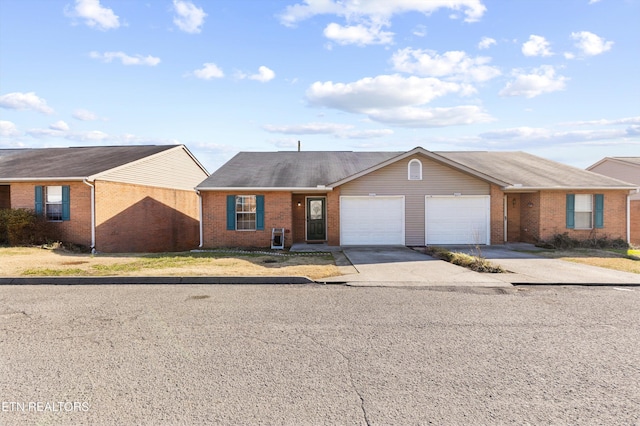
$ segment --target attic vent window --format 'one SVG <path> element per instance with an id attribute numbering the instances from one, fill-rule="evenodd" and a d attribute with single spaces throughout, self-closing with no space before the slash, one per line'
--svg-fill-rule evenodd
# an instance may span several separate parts
<path id="1" fill-rule="evenodd" d="M 412 159 L 408 164 L 408 180 L 422 180 L 422 164 L 420 160 L 416 159 Z"/>

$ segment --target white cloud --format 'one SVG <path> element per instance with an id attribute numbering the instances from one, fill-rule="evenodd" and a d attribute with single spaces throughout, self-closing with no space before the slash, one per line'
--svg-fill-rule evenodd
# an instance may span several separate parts
<path id="1" fill-rule="evenodd" d="M 599 2 L 602 0 L 589 0 L 589 4 L 594 4 Z"/>
<path id="2" fill-rule="evenodd" d="M 580 49 L 583 54 L 587 56 L 593 56 L 601 54 L 611 49 L 614 43 L 611 41 L 607 41 L 593 33 L 586 31 L 579 32 L 571 32 L 571 38 L 576 41 L 575 46 Z"/>
<path id="3" fill-rule="evenodd" d="M 257 74 L 254 74 L 248 77 L 250 79 L 262 82 L 267 82 L 275 78 L 275 72 L 265 66 L 260 66 Z"/>
<path id="4" fill-rule="evenodd" d="M 497 41 L 495 39 L 488 37 L 484 36 L 486 37 L 482 37 L 482 38 L 478 44 L 478 49 L 487 49 L 491 47 L 493 45 L 497 44 Z"/>
<path id="5" fill-rule="evenodd" d="M 350 21 L 359 21 L 364 18 L 376 22 L 387 21 L 394 15 L 409 12 L 418 12 L 428 15 L 440 9 L 446 8 L 465 12 L 465 21 L 470 22 L 478 21 L 487 9 L 480 0 L 438 0 L 434 1 L 414 0 L 386 0 L 372 1 L 350 0 L 302 0 L 304 2 L 288 6 L 280 16 L 281 24 L 288 26 L 294 26 L 299 22 L 320 14 L 332 14 L 343 17 Z"/>
<path id="6" fill-rule="evenodd" d="M 76 0 L 74 10 L 66 10 L 67 16 L 80 18 L 84 20 L 87 26 L 101 30 L 117 29 L 120 25 L 119 18 L 111 9 L 103 7 L 98 0 Z"/>
<path id="7" fill-rule="evenodd" d="M 455 80 L 472 81 L 476 81 L 480 82 L 489 80 L 502 74 L 498 68 L 487 65 L 491 60 L 491 58 L 485 57 L 470 58 L 465 52 L 459 51 L 448 51 L 441 55 L 434 51 L 406 48 L 398 51 L 393 55 L 391 60 L 395 70 L 424 76 L 439 77 L 450 77 Z"/>
<path id="8" fill-rule="evenodd" d="M 0 107 L 8 109 L 21 110 L 34 110 L 46 114 L 51 114 L 55 111 L 48 106 L 45 100 L 39 97 L 33 92 L 24 93 L 18 92 L 13 92 L 0 96 Z"/>
<path id="9" fill-rule="evenodd" d="M 173 0 L 173 4 L 176 15 L 173 21 L 176 26 L 185 32 L 194 34 L 201 32 L 201 28 L 204 23 L 204 19 L 207 15 L 202 8 L 199 8 L 189 1 L 183 0 Z"/>
<path id="10" fill-rule="evenodd" d="M 9 121 L 1 120 L 0 121 L 0 137 L 15 137 L 20 136 L 21 133 L 18 130 L 14 123 Z"/>
<path id="11" fill-rule="evenodd" d="M 424 128 L 443 127 L 447 126 L 466 125 L 478 123 L 485 123 L 495 121 L 489 114 L 483 111 L 480 107 L 471 105 L 460 106 L 445 108 L 427 108 L 405 107 L 386 110 L 379 110 L 369 111 L 368 116 L 373 120 L 384 123 L 403 127 Z"/>
<path id="12" fill-rule="evenodd" d="M 387 136 L 394 133 L 391 129 L 383 129 L 355 130 L 353 125 L 335 123 L 321 122 L 322 123 L 315 122 L 306 124 L 294 125 L 266 125 L 262 128 L 271 133 L 276 133 L 292 135 L 308 135 L 321 134 L 332 135 L 338 138 L 347 139 L 369 139 Z"/>
<path id="13" fill-rule="evenodd" d="M 311 123 L 296 125 L 264 125 L 263 129 L 271 133 L 290 134 L 294 135 L 313 134 L 334 134 L 354 128 L 352 125 L 333 123 L 324 123 Z"/>
<path id="14" fill-rule="evenodd" d="M 220 78 L 224 77 L 223 71 L 214 63 L 205 63 L 202 68 L 195 70 L 193 73 L 196 77 L 201 79 L 208 80 L 215 78 Z"/>
<path id="15" fill-rule="evenodd" d="M 566 125 L 582 125 L 580 126 L 589 125 L 640 125 L 640 116 L 633 117 L 629 117 L 618 119 L 610 120 L 612 119 L 606 119 L 583 121 L 579 121 L 575 122 L 563 123 Z"/>
<path id="16" fill-rule="evenodd" d="M 315 82 L 307 89 L 306 96 L 311 105 L 328 107 L 350 112 L 364 113 L 374 109 L 385 109 L 425 104 L 436 98 L 452 93 L 463 93 L 469 90 L 467 86 L 456 83 L 443 81 L 435 78 L 405 77 L 396 74 L 392 75 L 383 75 L 371 78 L 365 78 L 351 83 Z"/>
<path id="17" fill-rule="evenodd" d="M 70 129 L 69 125 L 65 122 L 61 120 L 51 124 L 49 127 L 49 129 L 53 130 L 62 131 L 67 131 Z"/>
<path id="18" fill-rule="evenodd" d="M 605 129 L 561 131 L 545 128 L 518 127 L 516 128 L 504 129 L 487 132 L 478 135 L 481 139 L 493 142 L 493 145 L 512 146 L 532 146 L 551 145 L 555 146 L 565 144 L 577 144 L 592 143 L 600 141 L 607 141 L 607 145 L 612 140 L 626 141 L 628 137 L 633 135 L 629 133 L 628 129 Z"/>
<path id="19" fill-rule="evenodd" d="M 417 25 L 412 32 L 412 34 L 418 37 L 425 37 L 427 34 L 427 27 L 424 25 Z"/>
<path id="20" fill-rule="evenodd" d="M 93 121 L 98 119 L 97 115 L 90 111 L 82 109 L 78 109 L 73 112 L 72 117 L 82 121 Z"/>
<path id="21" fill-rule="evenodd" d="M 343 26 L 336 23 L 330 23 L 324 30 L 325 37 L 341 45 L 355 44 L 361 46 L 376 44 L 389 44 L 393 42 L 393 37 L 394 33 L 382 30 L 383 25 L 363 25 L 363 24 Z"/>
<path id="22" fill-rule="evenodd" d="M 543 36 L 535 35 L 530 35 L 529 40 L 522 45 L 522 53 L 526 56 L 552 56 L 553 54 L 550 48 L 550 44 Z"/>
<path id="23" fill-rule="evenodd" d="M 133 56 L 128 55 L 123 52 L 107 52 L 101 53 L 93 51 L 89 54 L 91 58 L 101 60 L 106 63 L 110 63 L 115 59 L 119 59 L 123 65 L 137 65 L 156 66 L 161 62 L 160 58 L 149 55 L 145 57 L 141 55 L 137 55 Z"/>
<path id="24" fill-rule="evenodd" d="M 545 93 L 549 93 L 557 91 L 564 90 L 567 82 L 569 78 L 560 75 L 556 75 L 555 69 L 547 64 L 535 69 L 531 73 L 526 74 L 518 70 L 514 71 L 515 80 L 509 83 L 499 92 L 500 96 L 524 96 L 528 98 L 532 98 Z"/>

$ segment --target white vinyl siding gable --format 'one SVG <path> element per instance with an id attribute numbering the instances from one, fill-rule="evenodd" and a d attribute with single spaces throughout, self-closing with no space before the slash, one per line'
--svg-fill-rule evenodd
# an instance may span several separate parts
<path id="1" fill-rule="evenodd" d="M 436 162 L 424 156 L 418 154 L 391 164 L 340 186 L 340 196 L 368 196 L 372 194 L 379 196 L 405 196 L 405 221 L 406 245 L 425 245 L 425 195 L 453 195 L 457 193 L 464 195 L 490 195 L 490 184 L 477 178 Z M 408 180 L 408 163 L 414 159 L 418 159 L 422 164 L 422 180 Z"/>
<path id="2" fill-rule="evenodd" d="M 140 185 L 186 190 L 192 190 L 209 175 L 207 174 L 181 146 L 143 159 L 112 170 L 99 175 L 98 179 L 102 180 Z"/>

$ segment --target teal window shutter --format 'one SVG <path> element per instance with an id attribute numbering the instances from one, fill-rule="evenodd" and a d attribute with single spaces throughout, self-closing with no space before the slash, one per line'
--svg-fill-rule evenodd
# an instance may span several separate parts
<path id="1" fill-rule="evenodd" d="M 227 195 L 227 230 L 235 230 L 236 226 L 236 195 Z"/>
<path id="2" fill-rule="evenodd" d="M 264 230 L 264 195 L 257 195 L 256 198 L 256 230 Z"/>
<path id="3" fill-rule="evenodd" d="M 35 186 L 35 212 L 37 215 L 41 215 L 44 213 L 44 209 L 43 196 L 44 195 L 43 186 Z"/>
<path id="4" fill-rule="evenodd" d="M 69 221 L 70 219 L 70 186 L 62 186 L 62 220 L 65 221 Z"/>
<path id="5" fill-rule="evenodd" d="M 575 229 L 575 194 L 566 194 L 566 227 L 570 229 Z"/>
<path id="6" fill-rule="evenodd" d="M 595 228 L 604 228 L 604 194 L 595 194 Z"/>

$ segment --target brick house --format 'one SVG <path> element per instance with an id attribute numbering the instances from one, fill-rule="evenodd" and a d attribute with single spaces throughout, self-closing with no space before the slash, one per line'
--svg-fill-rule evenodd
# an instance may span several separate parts
<path id="1" fill-rule="evenodd" d="M 587 170 L 607 176 L 622 180 L 640 186 L 640 157 L 606 157 L 587 168 Z M 630 241 L 633 245 L 640 246 L 640 192 L 629 196 L 628 203 L 629 216 L 628 214 L 629 225 Z"/>
<path id="2" fill-rule="evenodd" d="M 160 146 L 116 146 L 28 149 L 0 149 L 0 208 L 21 208 L 32 209 L 45 216 L 60 233 L 63 241 L 83 245 L 102 252 L 149 252 L 186 250 L 197 246 L 199 239 L 199 197 L 193 188 L 209 174 L 184 145 Z"/>
<path id="3" fill-rule="evenodd" d="M 241 152 L 196 187 L 202 198 L 201 245 L 205 247 L 263 247 L 271 245 L 272 229 L 285 228 L 285 246 L 297 243 L 326 243 L 330 245 L 398 245 L 417 246 L 439 244 L 497 244 L 521 241 L 532 242 L 550 238 L 555 234 L 567 232 L 574 238 L 583 239 L 596 236 L 627 239 L 627 197 L 638 186 L 521 152 L 432 152 L 418 147 L 407 152 Z"/>

